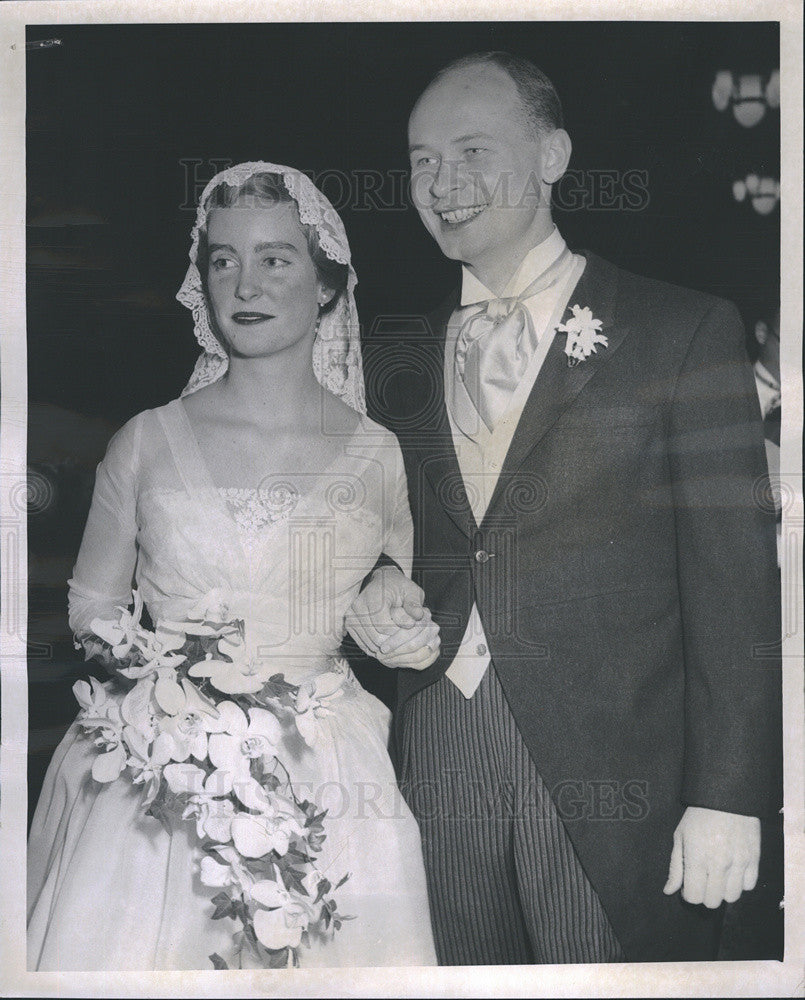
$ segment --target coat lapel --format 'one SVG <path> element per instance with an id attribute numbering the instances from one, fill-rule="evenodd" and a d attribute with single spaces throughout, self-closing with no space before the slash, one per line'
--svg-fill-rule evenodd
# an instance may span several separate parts
<path id="1" fill-rule="evenodd" d="M 594 317 L 602 321 L 601 333 L 608 337 L 608 347 L 599 349 L 571 369 L 564 351 L 566 335 L 556 334 L 524 408 L 487 510 L 487 516 L 491 513 L 511 478 L 561 415 L 572 403 L 590 379 L 607 364 L 629 332 L 628 328 L 615 322 L 614 309 L 617 287 L 617 268 L 585 250 L 586 267 L 570 299 L 561 323 L 570 319 L 572 305 L 588 306 Z"/>
<path id="2" fill-rule="evenodd" d="M 428 367 L 433 381 L 433 400 L 411 437 L 409 446 L 419 454 L 418 467 L 429 481 L 441 508 L 448 514 L 462 533 L 469 537 L 477 525 L 469 504 L 455 449 L 444 396 L 444 355 L 447 324 L 458 302 L 457 290 L 429 317 L 429 328 L 433 336 L 425 346 Z"/>

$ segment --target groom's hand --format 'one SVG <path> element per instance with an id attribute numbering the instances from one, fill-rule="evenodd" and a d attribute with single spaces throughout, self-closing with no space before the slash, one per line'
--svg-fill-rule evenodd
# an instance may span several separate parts
<path id="1" fill-rule="evenodd" d="M 385 566 L 375 571 L 370 581 L 357 597 L 345 617 L 345 626 L 362 650 L 389 667 L 419 669 L 425 669 L 437 659 L 440 645 L 438 626 L 423 603 L 424 592 L 396 567 Z"/>
<path id="2" fill-rule="evenodd" d="M 735 902 L 743 891 L 753 889 L 757 881 L 760 852 L 760 822 L 758 818 L 692 806 L 687 808 L 675 831 L 668 879 L 663 891 L 670 895 L 682 888 L 682 897 L 689 903 L 703 904 L 709 908 L 716 908 L 723 902 Z"/>

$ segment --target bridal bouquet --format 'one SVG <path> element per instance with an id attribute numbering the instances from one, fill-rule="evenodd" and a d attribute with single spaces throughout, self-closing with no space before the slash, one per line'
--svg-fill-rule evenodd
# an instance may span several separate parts
<path id="1" fill-rule="evenodd" d="M 122 698 L 95 679 L 77 681 L 73 689 L 81 708 L 78 721 L 99 752 L 92 765 L 93 778 L 104 783 L 125 779 L 143 787 L 143 809 L 169 827 L 177 820 L 193 823 L 203 848 L 198 875 L 204 884 L 214 890 L 212 919 L 233 918 L 241 928 L 234 934 L 234 951 L 241 965 L 245 952 L 270 969 L 300 964 L 300 947 L 332 936 L 347 917 L 340 914 L 332 894 L 346 879 L 333 886 L 316 868 L 315 861 L 324 840 L 324 812 L 297 798 L 281 755 L 290 733 L 312 745 L 316 737 L 316 720 L 328 712 L 328 703 L 341 694 L 342 674 L 328 672 L 301 686 L 293 686 L 248 653 L 244 621 L 223 621 L 226 610 L 199 605 L 185 622 L 163 622 L 153 631 L 141 626 L 142 599 L 135 589 L 133 611 L 122 607 L 117 621 L 92 620 L 91 627 L 98 645 L 87 654 L 104 651 L 131 686 Z M 230 967 L 216 954 L 209 956 L 215 968 Z"/>

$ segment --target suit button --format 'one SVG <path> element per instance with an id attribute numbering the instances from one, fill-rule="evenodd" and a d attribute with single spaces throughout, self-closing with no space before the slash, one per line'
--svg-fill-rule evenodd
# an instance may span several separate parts
<path id="1" fill-rule="evenodd" d="M 487 655 L 487 648 L 485 644 L 482 643 L 477 645 L 476 650 L 476 654 L 481 657 Z"/>
<path id="2" fill-rule="evenodd" d="M 478 550 L 475 554 L 475 560 L 479 563 L 485 563 L 490 559 L 490 554 L 484 550 Z"/>

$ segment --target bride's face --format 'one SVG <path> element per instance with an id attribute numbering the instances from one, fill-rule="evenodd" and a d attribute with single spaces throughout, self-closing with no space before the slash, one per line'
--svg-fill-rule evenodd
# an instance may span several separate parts
<path id="1" fill-rule="evenodd" d="M 208 264 L 207 285 L 209 301 L 218 329 L 230 354 L 242 357 L 263 357 L 312 342 L 319 308 L 330 297 L 318 278 L 308 247 L 307 237 L 300 223 L 294 202 L 285 202 L 257 207 L 239 202 L 232 206 L 215 208 L 207 219 Z"/>

